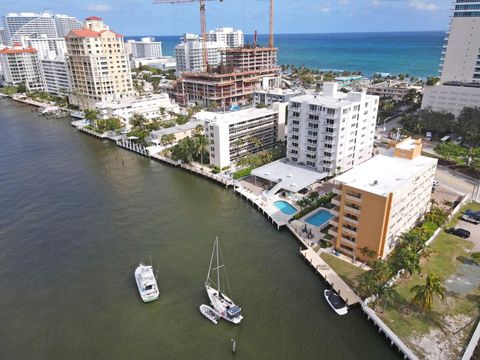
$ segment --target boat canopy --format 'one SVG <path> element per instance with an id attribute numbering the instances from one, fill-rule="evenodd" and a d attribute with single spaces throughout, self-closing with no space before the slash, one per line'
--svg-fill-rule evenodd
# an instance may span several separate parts
<path id="1" fill-rule="evenodd" d="M 235 317 L 240 314 L 241 310 L 241 308 L 240 307 L 235 305 L 227 310 L 227 313 L 229 317 Z"/>
<path id="2" fill-rule="evenodd" d="M 339 309 L 343 308 L 347 305 L 345 303 L 338 295 L 331 291 L 328 295 L 328 299 L 334 308 Z"/>

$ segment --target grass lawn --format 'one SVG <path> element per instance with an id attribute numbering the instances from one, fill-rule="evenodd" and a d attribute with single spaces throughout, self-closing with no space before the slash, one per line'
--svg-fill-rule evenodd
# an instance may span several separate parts
<path id="1" fill-rule="evenodd" d="M 355 289 L 358 287 L 357 277 L 365 271 L 342 260 L 335 257 L 335 256 L 323 253 L 319 256 L 345 281 L 345 282 L 349 286 Z"/>
<path id="2" fill-rule="evenodd" d="M 413 338 L 419 338 L 433 331 L 438 330 L 437 341 L 446 343 L 450 356 L 460 355 L 461 346 L 470 335 L 473 324 L 466 327 L 464 331 L 452 332 L 445 318 L 459 317 L 464 314 L 466 318 L 476 319 L 479 315 L 480 297 L 480 289 L 476 288 L 468 293 L 462 294 L 447 291 L 444 302 L 436 297 L 432 310 L 423 312 L 410 303 L 412 296 L 410 289 L 417 284 L 424 284 L 427 273 L 434 273 L 438 276 L 446 279 L 457 273 L 457 269 L 465 260 L 470 258 L 468 251 L 474 246 L 470 241 L 442 232 L 434 241 L 431 246 L 435 252 L 429 259 L 422 262 L 422 271 L 420 275 L 415 274 L 411 278 L 400 280 L 396 288 L 397 293 L 393 304 L 388 305 L 385 311 L 379 314 L 389 327 L 420 356 L 424 356 L 428 354 L 423 348 L 415 345 Z M 455 226 L 459 216 L 466 208 L 480 210 L 480 204 L 471 204 L 463 208 L 448 226 Z"/>

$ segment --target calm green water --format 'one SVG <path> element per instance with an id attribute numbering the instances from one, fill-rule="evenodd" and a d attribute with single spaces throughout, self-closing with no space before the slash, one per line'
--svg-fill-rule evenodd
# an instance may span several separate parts
<path id="1" fill-rule="evenodd" d="M 234 356 L 230 353 L 230 337 L 237 339 L 236 359 L 400 359 L 357 308 L 341 319 L 328 308 L 322 297 L 323 284 L 298 254 L 299 245 L 286 231 L 278 232 L 256 211 L 230 191 L 180 170 L 161 165 L 74 131 L 66 120 L 48 120 L 7 99 L 0 100 L 0 359 L 227 359 Z M 215 326 L 199 314 L 198 306 L 208 301 L 203 287 L 215 234 L 219 235 L 235 300 L 243 307 L 245 319 L 239 327 L 223 322 Z M 139 298 L 132 273 L 138 261 L 150 256 L 159 268 L 160 301 L 144 305 Z"/>

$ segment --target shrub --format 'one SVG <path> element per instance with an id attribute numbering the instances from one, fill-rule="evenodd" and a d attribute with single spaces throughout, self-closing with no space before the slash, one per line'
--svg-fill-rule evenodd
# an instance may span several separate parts
<path id="1" fill-rule="evenodd" d="M 421 227 L 425 232 L 426 236 L 427 234 L 428 236 L 427 240 L 431 237 L 438 228 L 439 227 L 436 223 L 429 221 L 428 222 L 424 222 Z"/>
<path id="2" fill-rule="evenodd" d="M 233 174 L 233 178 L 236 180 L 243 178 L 250 175 L 253 168 L 249 167 L 238 171 Z"/>
<path id="3" fill-rule="evenodd" d="M 480 265 L 480 252 L 475 252 L 473 253 L 472 254 L 472 258 L 475 263 L 475 264 Z"/>

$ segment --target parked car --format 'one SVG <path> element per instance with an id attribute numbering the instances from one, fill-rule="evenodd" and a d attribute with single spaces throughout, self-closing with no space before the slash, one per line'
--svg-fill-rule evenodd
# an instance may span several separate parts
<path id="1" fill-rule="evenodd" d="M 465 239 L 470 237 L 470 232 L 467 230 L 460 228 L 449 228 L 446 232 L 453 235 L 460 237 Z"/>
<path id="2" fill-rule="evenodd" d="M 467 210 L 463 213 L 466 215 L 480 221 L 480 211 Z"/>
<path id="3" fill-rule="evenodd" d="M 459 218 L 462 220 L 476 225 L 480 223 L 480 220 L 475 217 L 466 215 L 463 215 Z"/>

